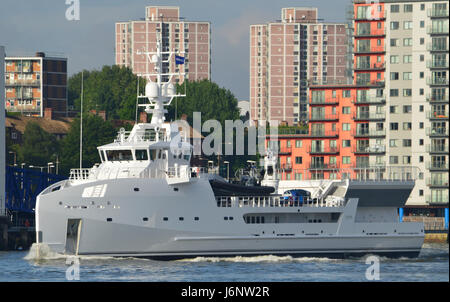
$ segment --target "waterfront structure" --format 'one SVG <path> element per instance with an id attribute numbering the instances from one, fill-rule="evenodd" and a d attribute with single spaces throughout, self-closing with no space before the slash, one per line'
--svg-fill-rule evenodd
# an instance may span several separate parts
<path id="1" fill-rule="evenodd" d="M 322 83 L 349 83 L 349 69 L 348 25 L 344 23 L 328 23 L 318 22 L 318 13 L 317 8 L 307 8 L 296 7 L 292 8 L 282 8 L 281 22 L 271 22 L 267 24 L 250 25 L 250 120 L 255 123 L 260 120 L 278 121 L 292 125 L 308 121 L 308 85 Z"/>
<path id="2" fill-rule="evenodd" d="M 173 76 L 173 81 L 183 83 L 184 77 L 191 81 L 196 81 L 206 79 L 211 80 L 211 35 L 210 22 L 205 22 L 187 21 L 180 17 L 179 7 L 171 6 L 147 6 L 145 9 L 145 19 L 141 20 L 122 22 L 115 23 L 115 64 L 131 68 L 134 74 L 142 75 L 151 73 L 154 69 L 155 63 L 148 60 L 142 52 L 156 51 L 156 44 L 158 40 L 162 40 L 162 51 L 171 51 L 185 58 L 184 64 L 176 64 L 175 59 L 175 55 L 170 57 L 166 53 L 163 57 L 164 60 L 169 59 L 169 61 L 163 65 L 163 72 L 169 74 L 167 77 Z M 157 75 L 153 75 L 150 79 L 154 80 Z"/>
<path id="3" fill-rule="evenodd" d="M 37 52 L 35 56 L 8 56 L 5 60 L 6 70 L 5 74 L 6 96 L 6 110 L 9 112 L 19 112 L 23 115 L 44 117 L 45 108 L 51 108 L 55 116 L 67 116 L 68 104 L 67 75 L 67 58 L 57 57 L 56 56 L 50 57 L 41 52 Z"/>
<path id="4" fill-rule="evenodd" d="M 448 218 L 448 167 L 449 163 L 448 134 L 449 124 L 448 105 L 448 1 L 408 1 L 396 0 L 369 4 L 364 1 L 355 1 L 353 9 L 354 21 L 354 83 L 350 85 L 311 85 L 309 98 L 310 112 L 308 131 L 296 135 L 294 130 L 285 130 L 286 134 L 279 135 L 280 144 L 280 166 L 282 179 L 300 179 L 312 168 L 323 168 L 318 177 L 333 178 L 337 169 L 358 168 L 381 168 L 387 166 L 417 166 L 420 170 L 416 183 L 407 203 L 407 211 L 426 212 L 434 208 L 440 216 L 445 209 Z"/>
<path id="5" fill-rule="evenodd" d="M 4 93 L 0 93 L 0 146 L 2 146 L 0 149 L 0 217 L 6 214 L 5 209 L 6 211 L 5 202 L 5 166 L 6 162 L 5 153 L 5 132 L 6 134 L 5 127 L 5 106 Z M 4 82 L 5 77 L 4 76 L 4 66 L 5 50 L 3 46 L 0 46 L 0 92 L 5 91 Z"/>

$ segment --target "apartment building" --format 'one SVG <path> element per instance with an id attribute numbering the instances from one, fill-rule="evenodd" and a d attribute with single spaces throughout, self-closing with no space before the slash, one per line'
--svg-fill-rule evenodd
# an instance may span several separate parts
<path id="1" fill-rule="evenodd" d="M 347 24 L 335 23 L 319 23 L 317 8 L 295 8 L 282 8 L 281 21 L 262 24 L 250 25 L 250 118 L 254 124 L 261 120 L 279 121 L 290 125 L 294 125 L 308 120 L 308 85 L 315 83 L 340 83 L 344 84 L 348 82 L 348 39 Z"/>
<path id="2" fill-rule="evenodd" d="M 35 56 L 7 56 L 5 59 L 5 80 L 6 98 L 5 107 L 8 112 L 19 112 L 23 115 L 44 117 L 44 113 L 47 108 L 51 109 L 55 117 L 60 116 L 67 116 L 67 104 L 68 100 L 67 79 L 67 58 L 55 57 L 47 57 L 43 52 L 37 52 Z"/>
<path id="3" fill-rule="evenodd" d="M 174 82 L 183 82 L 184 76 L 179 73 L 186 73 L 186 78 L 191 81 L 195 81 L 211 78 L 211 31 L 209 22 L 202 22 L 186 21 L 180 17 L 180 12 L 179 7 L 165 6 L 149 6 L 145 8 L 145 19 L 133 21 L 119 22 L 115 23 L 115 64 L 131 68 L 135 74 L 149 74 L 154 73 L 154 64 L 150 62 L 146 56 L 140 52 L 147 52 L 156 51 L 156 44 L 159 39 L 161 42 L 163 51 L 173 51 L 179 53 L 179 55 L 185 57 L 185 63 L 181 65 L 175 64 L 175 56 L 163 55 L 163 60 L 169 60 L 169 63 L 163 63 L 163 72 L 171 74 Z"/>
<path id="4" fill-rule="evenodd" d="M 279 141 L 280 173 L 281 179 L 339 178 L 344 173 L 355 173 L 366 169 L 386 174 L 390 167 L 411 169 L 411 176 L 418 179 L 407 203 L 410 208 L 424 207 L 437 208 L 448 206 L 448 164 L 449 160 L 448 137 L 448 105 L 448 1 L 391 1 L 368 4 L 364 1 L 354 1 L 353 13 L 354 17 L 354 81 L 352 85 L 309 85 L 309 124 L 307 133 L 297 133 L 293 130 L 280 130 Z"/>

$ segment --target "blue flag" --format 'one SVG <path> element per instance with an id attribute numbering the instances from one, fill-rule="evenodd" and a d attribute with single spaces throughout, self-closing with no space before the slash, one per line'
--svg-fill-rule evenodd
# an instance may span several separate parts
<path id="1" fill-rule="evenodd" d="M 183 64 L 184 64 L 185 60 L 185 57 L 180 56 L 176 55 L 175 56 L 175 61 L 176 65 Z"/>

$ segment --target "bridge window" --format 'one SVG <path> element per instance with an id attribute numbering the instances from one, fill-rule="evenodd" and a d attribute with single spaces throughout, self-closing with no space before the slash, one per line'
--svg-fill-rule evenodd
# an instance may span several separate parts
<path id="1" fill-rule="evenodd" d="M 152 161 L 156 159 L 156 157 L 157 153 L 156 155 L 157 150 L 150 150 L 150 160 L 152 160 Z"/>
<path id="2" fill-rule="evenodd" d="M 135 152 L 136 160 L 140 161 L 144 161 L 148 160 L 148 155 L 147 150 L 136 150 Z"/>
<path id="3" fill-rule="evenodd" d="M 107 150 L 106 152 L 108 160 L 111 161 L 132 161 L 133 159 L 133 158 L 131 150 Z"/>
<path id="4" fill-rule="evenodd" d="M 105 158 L 105 156 L 103 150 L 101 150 L 99 151 L 101 159 L 102 162 L 106 161 Z"/>

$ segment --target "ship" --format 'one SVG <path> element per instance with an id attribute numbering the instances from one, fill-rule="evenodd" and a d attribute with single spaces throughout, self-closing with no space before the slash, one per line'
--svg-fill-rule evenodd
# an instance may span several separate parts
<path id="1" fill-rule="evenodd" d="M 221 257 L 265 255 L 331 257 L 339 258 L 372 254 L 394 257 L 418 257 L 425 237 L 423 223 L 399 221 L 398 209 L 404 206 L 414 186 L 414 178 L 408 177 L 362 180 L 345 179 L 315 182 L 307 188 L 293 188 L 281 187 L 276 170 L 276 157 L 272 151 L 267 152 L 261 181 L 252 185 L 232 183 L 205 168 L 191 166 L 193 147 L 186 133 L 176 124 L 165 122 L 166 107 L 177 95 L 170 76 L 163 74 L 162 65 L 173 53 L 163 52 L 158 42 L 156 51 L 143 53 L 155 64 L 156 81 L 147 81 L 143 97 L 145 112 L 152 115 L 150 123 L 136 123 L 130 132 L 121 129 L 113 142 L 98 147 L 100 162 L 91 168 L 71 169 L 69 178 L 51 185 L 38 195 L 35 208 L 36 224 L 36 243 L 49 248 L 56 253 L 79 256 L 141 257 L 166 260 L 197 257 Z M 293 195 L 291 191 L 300 189 L 310 194 Z"/>

